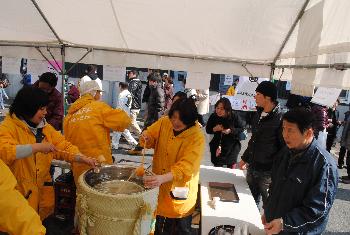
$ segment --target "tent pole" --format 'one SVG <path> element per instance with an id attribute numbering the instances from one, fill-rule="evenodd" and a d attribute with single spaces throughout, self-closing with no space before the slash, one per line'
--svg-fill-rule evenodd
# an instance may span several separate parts
<path id="1" fill-rule="evenodd" d="M 40 15 L 41 15 L 43 19 L 46 23 L 52 32 L 55 36 L 57 40 L 58 40 L 60 44 L 63 44 L 63 42 L 58 35 L 46 17 L 35 0 L 31 0 L 31 1 L 35 7 L 38 11 Z"/>
<path id="2" fill-rule="evenodd" d="M 282 51 L 289 40 L 298 22 L 299 22 L 303 15 L 308 4 L 309 4 L 310 0 L 305 0 L 305 1 L 296 18 L 288 32 L 279 49 L 272 63 L 274 65 L 282 52 Z"/>
<path id="3" fill-rule="evenodd" d="M 64 43 L 61 47 L 62 69 L 61 68 L 62 72 L 61 74 L 62 76 L 62 95 L 63 101 L 64 115 L 64 117 L 66 113 L 65 98 L 65 47 Z"/>
<path id="4" fill-rule="evenodd" d="M 273 68 L 282 68 L 299 69 L 311 69 L 324 68 L 340 70 L 345 70 L 350 68 L 350 63 L 335 63 L 333 64 L 315 64 L 297 65 L 274 65 Z"/>
<path id="5" fill-rule="evenodd" d="M 39 47 L 35 47 L 35 48 L 47 62 L 51 65 L 53 69 L 56 69 L 54 70 L 58 73 L 60 73 L 60 71 L 58 71 L 55 67 L 43 53 L 40 49 Z"/>

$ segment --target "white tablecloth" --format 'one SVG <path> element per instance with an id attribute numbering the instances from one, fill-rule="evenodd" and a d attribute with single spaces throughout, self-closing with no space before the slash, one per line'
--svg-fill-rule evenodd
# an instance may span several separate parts
<path id="1" fill-rule="evenodd" d="M 260 214 L 249 189 L 244 173 L 240 170 L 215 167 L 211 166 L 205 166 L 201 165 L 200 175 L 201 193 L 201 219 L 202 235 L 207 235 L 212 228 L 219 225 L 230 225 L 242 227 L 247 226 L 250 234 L 254 235 L 265 234 L 261 220 Z M 211 198 L 208 191 L 208 182 L 213 182 L 232 183 L 234 184 L 239 197 L 239 203 L 227 202 L 222 202 L 220 201 L 216 203 L 215 210 L 210 203 Z"/>

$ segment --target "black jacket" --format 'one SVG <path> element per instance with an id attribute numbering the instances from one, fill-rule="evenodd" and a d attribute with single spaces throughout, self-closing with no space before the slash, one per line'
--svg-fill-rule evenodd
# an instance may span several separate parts
<path id="1" fill-rule="evenodd" d="M 139 79 L 135 78 L 129 82 L 129 87 L 128 89 L 132 96 L 132 102 L 131 109 L 141 109 L 141 101 L 142 87 L 142 83 Z"/>
<path id="2" fill-rule="evenodd" d="M 250 164 L 249 165 L 250 169 L 262 171 L 269 171 L 272 169 L 273 161 L 274 157 L 277 153 L 284 145 L 282 134 L 282 114 L 279 109 L 278 103 L 275 108 L 266 116 L 260 119 L 261 114 L 263 109 L 257 107 L 257 111 L 253 117 L 252 122 L 252 136 L 248 143 L 248 147 L 242 156 L 242 160 Z"/>
<path id="3" fill-rule="evenodd" d="M 237 159 L 241 146 L 239 138 L 240 133 L 242 132 L 245 124 L 236 112 L 233 112 L 230 118 L 225 118 L 217 116 L 216 113 L 211 114 L 207 122 L 206 129 L 207 134 L 214 134 L 214 136 L 209 145 L 210 145 L 211 156 L 211 160 L 213 164 L 218 166 L 222 165 L 226 165 L 230 166 L 238 161 Z M 214 132 L 213 129 L 217 125 L 222 125 L 226 129 L 231 128 L 231 133 L 226 135 L 219 132 Z M 216 156 L 216 150 L 219 145 L 221 141 L 221 153 L 219 157 Z"/>
<path id="4" fill-rule="evenodd" d="M 329 211 L 334 201 L 338 182 L 338 173 L 336 163 L 331 154 L 324 149 L 319 147 L 315 139 L 308 148 L 304 152 L 298 153 L 292 153 L 286 146 L 276 155 L 272 173 L 272 183 L 270 186 L 269 195 L 266 205 L 264 205 L 264 211 L 267 222 L 280 218 L 283 218 L 283 231 L 279 234 L 305 234 L 312 235 L 321 234 L 326 227 Z"/>
<path id="5" fill-rule="evenodd" d="M 145 127 L 150 125 L 159 119 L 164 113 L 165 98 L 164 91 L 159 83 L 156 87 L 149 87 L 150 89 L 150 93 L 147 105 L 148 108 L 147 119 L 145 123 Z"/>

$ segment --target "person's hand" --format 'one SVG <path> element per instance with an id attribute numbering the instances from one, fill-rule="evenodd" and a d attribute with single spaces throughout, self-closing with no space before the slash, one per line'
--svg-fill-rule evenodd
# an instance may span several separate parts
<path id="1" fill-rule="evenodd" d="M 226 129 L 221 132 L 226 135 L 231 133 L 231 129 Z"/>
<path id="2" fill-rule="evenodd" d="M 247 168 L 247 163 L 245 161 L 241 160 L 239 163 L 239 168 L 242 170 L 246 170 Z"/>
<path id="3" fill-rule="evenodd" d="M 147 142 L 151 141 L 151 137 L 149 136 L 147 132 L 143 132 L 141 135 L 141 139 L 142 137 L 144 141 Z"/>
<path id="4" fill-rule="evenodd" d="M 153 176 L 144 176 L 143 178 L 144 186 L 147 188 L 154 188 L 158 187 L 162 184 L 164 183 L 164 179 L 163 175 L 155 175 Z"/>
<path id="5" fill-rule="evenodd" d="M 278 234 L 282 231 L 283 225 L 282 219 L 280 217 L 279 219 L 275 219 L 270 222 L 271 223 L 266 223 L 264 226 L 265 231 L 267 235 Z"/>
<path id="6" fill-rule="evenodd" d="M 261 217 L 261 221 L 264 226 L 266 223 L 266 218 L 264 214 L 262 214 Z"/>
<path id="7" fill-rule="evenodd" d="M 94 168 L 95 167 L 99 165 L 99 164 L 98 160 L 93 158 L 89 158 L 83 155 L 79 155 L 81 154 L 77 155 L 78 161 L 82 163 L 84 163 Z"/>
<path id="8" fill-rule="evenodd" d="M 223 126 L 221 125 L 216 125 L 213 129 L 214 132 L 219 132 L 223 131 Z"/>
<path id="9" fill-rule="evenodd" d="M 32 147 L 32 152 L 35 153 L 39 152 L 47 154 L 47 153 L 54 152 L 56 151 L 56 147 L 51 143 L 50 143 L 44 142 L 46 143 L 36 143 L 31 145 Z"/>

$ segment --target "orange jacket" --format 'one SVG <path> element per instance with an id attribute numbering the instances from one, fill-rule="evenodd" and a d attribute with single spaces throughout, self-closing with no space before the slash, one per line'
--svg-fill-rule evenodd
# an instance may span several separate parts
<path id="1" fill-rule="evenodd" d="M 19 192 L 15 188 L 17 183 L 15 178 L 7 166 L 0 160 L 0 212 L 0 223 L 1 231 L 17 235 L 26 235 L 30 234 L 41 235 L 45 234 L 46 230 L 44 226 L 41 223 L 40 217 L 38 215 Z"/>
<path id="2" fill-rule="evenodd" d="M 96 158 L 100 155 L 103 155 L 107 162 L 105 163 L 112 164 L 112 160 L 110 138 L 110 129 L 122 132 L 126 128 L 130 125 L 131 120 L 127 113 L 119 109 L 113 109 L 108 105 L 100 101 L 95 101 L 89 93 L 80 98 L 74 103 L 72 104 L 64 121 L 64 134 L 66 139 L 78 147 L 82 154 L 92 158 Z M 84 164 L 73 162 L 73 172 L 75 181 L 77 182 L 78 178 L 85 170 L 90 169 L 90 167 Z"/>
<path id="3" fill-rule="evenodd" d="M 152 170 L 155 174 L 160 175 L 172 172 L 173 176 L 173 181 L 161 185 L 159 191 L 157 213 L 158 215 L 170 218 L 182 218 L 188 216 L 193 213 L 197 197 L 200 164 L 203 154 L 205 141 L 204 136 L 198 124 L 186 130 L 177 136 L 174 136 L 172 125 L 168 117 L 163 117 L 145 130 L 147 135 L 151 137 L 150 141 L 146 143 L 146 148 L 155 148 Z M 176 200 L 171 197 L 170 192 L 175 187 L 189 187 L 189 192 L 187 200 Z M 145 143 L 141 137 L 141 146 Z"/>
<path id="4" fill-rule="evenodd" d="M 42 153 L 37 153 L 22 159 L 16 159 L 16 145 L 35 144 L 36 140 L 34 135 L 29 128 L 26 123 L 19 119 L 18 119 L 14 113 L 12 116 L 7 115 L 5 119 L 0 126 L 0 158 L 7 164 L 17 180 L 17 189 L 25 196 L 27 196 L 29 204 L 38 212 L 42 220 L 52 213 L 54 208 L 54 192 L 52 184 L 52 180 L 49 171 L 51 164 L 53 158 L 70 162 L 72 162 L 75 154 L 79 152 L 78 148 L 67 142 L 63 136 L 50 125 L 46 124 L 43 129 L 43 133 L 44 137 L 43 142 L 49 142 L 56 146 L 57 149 L 73 153 L 69 155 L 60 153 L 50 153 L 46 154 Z M 45 186 L 49 184 L 52 186 Z"/>

